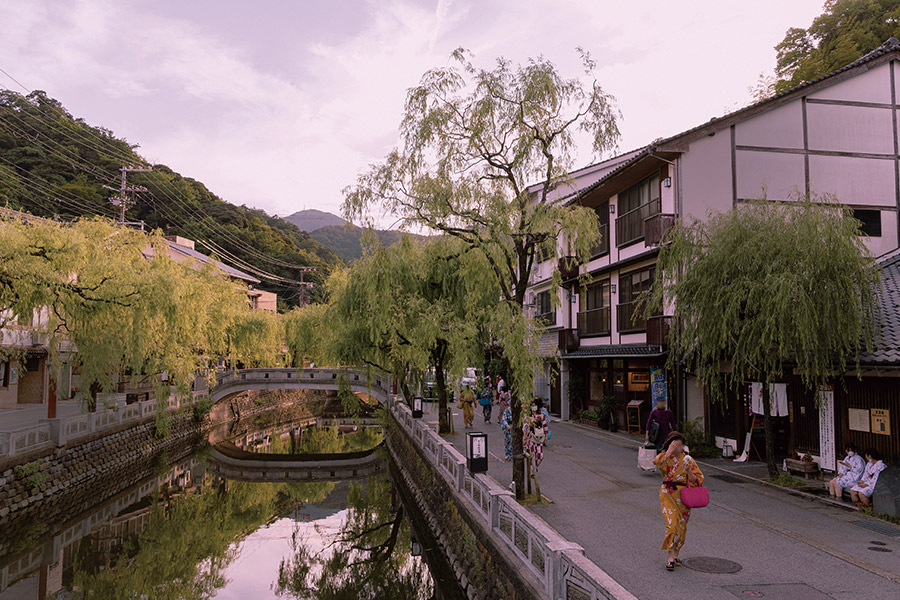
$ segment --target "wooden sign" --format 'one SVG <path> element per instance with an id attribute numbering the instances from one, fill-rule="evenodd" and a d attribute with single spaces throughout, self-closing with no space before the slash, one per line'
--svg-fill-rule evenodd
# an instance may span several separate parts
<path id="1" fill-rule="evenodd" d="M 889 409 L 883 409 L 873 408 L 871 411 L 871 432 L 877 434 L 886 435 L 890 435 L 890 430 Z"/>
<path id="2" fill-rule="evenodd" d="M 869 411 L 866 409 L 860 409 L 850 408 L 848 411 L 848 419 L 849 429 L 853 431 L 869 432 L 870 428 Z"/>

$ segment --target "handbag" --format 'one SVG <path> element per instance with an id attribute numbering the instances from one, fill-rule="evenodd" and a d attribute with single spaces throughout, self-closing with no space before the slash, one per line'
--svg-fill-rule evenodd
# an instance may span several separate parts
<path id="1" fill-rule="evenodd" d="M 656 471 L 657 467 L 653 462 L 657 455 L 654 448 L 648 448 L 644 446 L 638 447 L 638 464 L 639 468 L 645 471 Z"/>
<path id="2" fill-rule="evenodd" d="M 700 486 L 696 487 L 686 487 L 681 489 L 681 503 L 687 508 L 701 508 L 707 506 L 710 502 L 708 489 L 704 486 Z"/>
<path id="3" fill-rule="evenodd" d="M 656 443 L 659 433 L 660 425 L 657 421 L 653 421 L 650 425 L 648 432 L 648 441 L 652 443 Z"/>
<path id="4" fill-rule="evenodd" d="M 479 401 L 479 405 L 480 405 L 484 407 L 488 406 L 491 404 L 491 400 L 489 396 L 484 395 L 480 397 Z"/>

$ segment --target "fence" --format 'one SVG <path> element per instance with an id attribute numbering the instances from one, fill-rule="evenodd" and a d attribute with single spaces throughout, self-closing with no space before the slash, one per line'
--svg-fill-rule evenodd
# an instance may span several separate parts
<path id="1" fill-rule="evenodd" d="M 410 409 L 403 403 L 390 401 L 389 408 L 395 420 L 421 450 L 431 469 L 441 475 L 456 494 L 466 498 L 466 503 L 457 503 L 459 510 L 466 510 L 474 506 L 475 517 L 481 520 L 541 584 L 547 598 L 566 600 L 597 600 L 601 599 L 632 600 L 637 599 L 585 556 L 583 548 L 567 540 L 537 516 L 520 505 L 515 499 L 513 494 L 486 474 L 469 474 L 464 456 L 420 419 L 413 419 Z"/>

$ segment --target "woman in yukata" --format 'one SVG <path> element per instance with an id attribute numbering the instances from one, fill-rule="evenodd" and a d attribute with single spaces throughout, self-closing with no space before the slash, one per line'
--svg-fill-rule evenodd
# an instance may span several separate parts
<path id="1" fill-rule="evenodd" d="M 677 557 L 685 542 L 687 525 L 690 515 L 690 509 L 682 505 L 680 488 L 688 486 L 701 486 L 704 477 L 699 467 L 692 457 L 684 453 L 685 438 L 681 433 L 673 431 L 668 435 L 663 444 L 661 453 L 653 460 L 663 476 L 663 480 L 659 495 L 661 509 L 666 525 L 666 533 L 661 548 L 668 553 L 667 571 L 673 571 L 676 566 L 682 566 L 682 561 Z"/>
<path id="2" fill-rule="evenodd" d="M 828 482 L 829 495 L 840 499 L 844 489 L 850 488 L 856 484 L 862 477 L 864 473 L 866 462 L 856 451 L 855 445 L 851 443 L 846 443 L 845 448 L 846 456 L 839 464 L 837 476 Z"/>
<path id="3" fill-rule="evenodd" d="M 853 502 L 859 506 L 867 506 L 871 505 L 871 500 L 880 472 L 884 470 L 886 466 L 881 459 L 880 453 L 875 449 L 870 448 L 865 451 L 867 463 L 863 476 L 851 489 L 851 497 Z"/>
<path id="4" fill-rule="evenodd" d="M 511 461 L 512 455 L 512 443 L 513 421 L 511 412 L 511 408 L 509 404 L 510 396 L 509 392 L 504 390 L 500 395 L 500 399 L 501 415 L 500 424 L 504 437 L 505 461 Z"/>

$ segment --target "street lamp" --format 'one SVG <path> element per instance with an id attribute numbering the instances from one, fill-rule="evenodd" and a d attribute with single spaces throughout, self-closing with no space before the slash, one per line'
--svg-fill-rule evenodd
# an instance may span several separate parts
<path id="1" fill-rule="evenodd" d="M 467 465 L 471 474 L 487 472 L 488 468 L 487 447 L 487 434 L 479 432 L 467 432 Z"/>
<path id="2" fill-rule="evenodd" d="M 412 417 L 417 419 L 422 418 L 423 414 L 423 397 L 414 397 L 412 404 Z"/>

